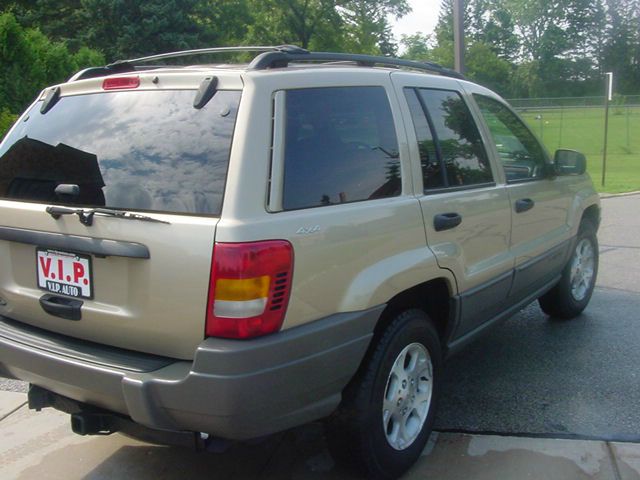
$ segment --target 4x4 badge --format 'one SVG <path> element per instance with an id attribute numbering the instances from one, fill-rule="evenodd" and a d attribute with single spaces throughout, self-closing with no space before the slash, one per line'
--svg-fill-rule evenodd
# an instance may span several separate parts
<path id="1" fill-rule="evenodd" d="M 321 229 L 320 225 L 314 225 L 316 226 L 304 227 L 300 227 L 296 232 L 297 235 L 307 235 L 315 233 L 321 230 Z"/>

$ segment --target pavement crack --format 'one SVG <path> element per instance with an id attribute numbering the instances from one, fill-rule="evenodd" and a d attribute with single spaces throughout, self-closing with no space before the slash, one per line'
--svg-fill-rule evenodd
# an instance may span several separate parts
<path id="1" fill-rule="evenodd" d="M 610 442 L 606 440 L 605 445 L 606 443 L 607 450 L 611 460 L 612 466 L 614 473 L 615 480 L 622 480 L 622 478 L 616 455 Z"/>
<path id="2" fill-rule="evenodd" d="M 640 295 L 640 292 L 631 290 L 613 287 L 606 286 L 596 285 L 595 289 L 605 290 L 609 290 L 622 292 L 635 295 Z"/>
<path id="3" fill-rule="evenodd" d="M 640 250 L 640 246 L 620 245 L 616 245 L 600 244 L 600 248 L 603 249 L 609 249 L 608 251 L 612 249 L 635 249 Z"/>
<path id="4" fill-rule="evenodd" d="M 15 408 L 7 413 L 1 416 L 0 417 L 0 421 L 2 421 L 14 413 L 27 404 L 27 401 L 25 401 L 19 405 Z"/>

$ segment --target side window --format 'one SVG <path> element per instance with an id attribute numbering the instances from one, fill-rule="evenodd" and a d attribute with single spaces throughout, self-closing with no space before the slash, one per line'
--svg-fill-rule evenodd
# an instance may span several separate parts
<path id="1" fill-rule="evenodd" d="M 283 189 L 283 209 L 290 210 L 396 196 L 401 193 L 400 164 L 397 137 L 387 96 L 384 87 L 333 87 L 291 90 L 286 91 L 286 116 Z"/>
<path id="2" fill-rule="evenodd" d="M 494 182 L 489 161 L 476 124 L 466 104 L 460 94 L 453 91 L 430 89 L 416 89 L 425 111 L 426 116 L 431 126 L 441 164 L 446 172 L 446 186 L 451 187 L 470 186 Z M 425 187 L 430 184 L 425 181 Z"/>
<path id="3" fill-rule="evenodd" d="M 418 143 L 423 179 L 423 185 L 425 190 L 429 189 L 442 188 L 446 186 L 446 181 L 444 171 L 441 167 L 441 163 L 437 153 L 436 146 L 425 112 L 420 100 L 417 95 L 415 89 L 411 88 L 405 88 L 405 94 L 411 114 Z"/>
<path id="4" fill-rule="evenodd" d="M 474 94 L 475 99 L 490 131 L 504 168 L 507 181 L 514 181 L 543 178 L 546 156 L 542 146 L 519 118 L 503 104 L 493 99 L 480 95 Z"/>

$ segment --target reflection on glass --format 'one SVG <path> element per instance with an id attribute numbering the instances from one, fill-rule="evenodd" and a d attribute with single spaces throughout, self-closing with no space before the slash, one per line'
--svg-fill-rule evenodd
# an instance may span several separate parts
<path id="1" fill-rule="evenodd" d="M 423 185 L 424 189 L 441 188 L 445 186 L 444 172 L 442 170 L 440 161 L 438 158 L 435 144 L 425 113 L 414 89 L 406 88 L 405 94 L 412 117 L 415 131 L 418 142 L 423 178 Z"/>
<path id="2" fill-rule="evenodd" d="M 287 91 L 286 102 L 285 162 L 283 205 L 286 210 L 343 203 L 399 195 L 401 190 L 400 167 L 397 138 L 387 97 L 383 87 L 340 87 L 331 88 L 304 89 Z"/>
<path id="3" fill-rule="evenodd" d="M 25 136 L 12 144 L 2 157 L 0 164 L 0 197 L 12 199 L 30 200 L 51 203 L 59 200 L 54 189 L 60 184 L 77 184 L 80 188 L 80 195 L 74 198 L 77 203 L 105 206 L 105 199 L 102 189 L 105 185 L 95 155 L 61 144 L 54 146 Z"/>
<path id="4" fill-rule="evenodd" d="M 17 126 L 0 151 L 0 197 L 10 198 L 19 195 L 21 199 L 51 203 L 70 203 L 57 201 L 52 190 L 60 183 L 79 184 L 81 195 L 72 201 L 80 205 L 216 215 L 220 213 L 233 130 L 241 92 L 219 91 L 202 110 L 194 109 L 192 105 L 195 91 L 182 91 L 146 91 L 107 93 L 65 97 L 46 115 L 40 114 L 38 104 L 29 113 L 29 120 Z"/>
<path id="5" fill-rule="evenodd" d="M 447 176 L 448 186 L 455 187 L 493 182 L 489 161 L 476 125 L 463 99 L 457 92 L 441 90 L 420 89 L 419 94 L 426 107 L 432 122 Z"/>
<path id="6" fill-rule="evenodd" d="M 481 95 L 473 95 L 488 126 L 503 164 L 507 180 L 518 180 L 543 177 L 546 160 L 543 148 L 519 118 L 511 112 L 508 108 L 497 101 Z"/>

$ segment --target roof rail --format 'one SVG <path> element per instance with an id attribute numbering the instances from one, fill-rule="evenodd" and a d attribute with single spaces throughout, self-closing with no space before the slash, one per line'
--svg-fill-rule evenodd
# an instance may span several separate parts
<path id="1" fill-rule="evenodd" d="M 268 52 L 301 53 L 308 51 L 299 47 L 291 45 L 283 45 L 279 46 L 248 46 L 226 47 L 218 47 L 198 49 L 179 51 L 154 55 L 126 60 L 119 60 L 107 66 L 109 67 L 123 63 L 132 64 L 136 64 L 154 60 L 160 60 L 172 58 L 177 58 L 187 56 L 217 53 L 250 52 Z"/>
<path id="2" fill-rule="evenodd" d="M 73 81 L 118 73 L 130 72 L 140 70 L 145 70 L 157 68 L 161 68 L 163 66 L 141 66 L 137 64 L 158 60 L 162 60 L 181 57 L 217 53 L 256 52 L 304 53 L 309 51 L 294 45 L 282 45 L 278 46 L 253 46 L 219 47 L 207 48 L 179 51 L 148 56 L 125 60 L 119 60 L 105 66 L 88 68 L 78 72 L 68 80 Z"/>
<path id="3" fill-rule="evenodd" d="M 292 51 L 277 50 L 279 51 L 269 51 L 259 54 L 249 65 L 249 70 L 260 70 L 285 67 L 291 62 L 352 62 L 362 66 L 367 66 L 371 67 L 377 65 L 402 67 L 434 73 L 449 77 L 461 79 L 466 79 L 463 75 L 455 71 L 432 62 L 421 62 L 390 57 L 378 56 L 359 54 L 324 52 Z"/>
<path id="4" fill-rule="evenodd" d="M 141 70 L 147 70 L 164 67 L 164 65 L 138 65 L 147 62 L 188 56 L 218 53 L 251 52 L 260 52 L 249 65 L 249 70 L 261 70 L 286 67 L 292 62 L 347 62 L 370 67 L 377 65 L 401 67 L 434 73 L 453 78 L 466 79 L 462 74 L 432 62 L 422 62 L 400 59 L 391 57 L 344 53 L 322 52 L 312 52 L 297 46 L 287 45 L 279 46 L 256 46 L 218 47 L 179 51 L 154 55 L 126 60 L 120 60 L 102 67 L 92 67 L 81 71 L 72 76 L 68 81 L 73 81 L 118 73 L 131 72 Z"/>

